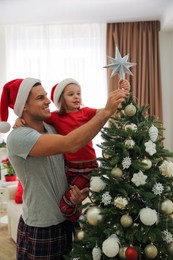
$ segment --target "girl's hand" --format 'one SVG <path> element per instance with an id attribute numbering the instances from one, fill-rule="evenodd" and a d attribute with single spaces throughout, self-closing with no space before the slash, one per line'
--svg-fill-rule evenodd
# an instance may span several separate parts
<path id="1" fill-rule="evenodd" d="M 70 191 L 71 195 L 70 199 L 73 204 L 76 205 L 81 205 L 82 201 L 88 196 L 89 192 L 89 188 L 85 188 L 81 190 L 75 185 L 74 186 L 70 186 L 71 190 Z"/>
<path id="2" fill-rule="evenodd" d="M 15 125 L 14 123 L 13 128 L 16 128 L 25 126 L 25 120 L 21 118 L 17 118 L 15 121 Z"/>
<path id="3" fill-rule="evenodd" d="M 130 91 L 131 86 L 130 85 L 129 81 L 125 79 L 120 79 L 118 83 L 118 88 L 123 89 L 129 91 Z"/>

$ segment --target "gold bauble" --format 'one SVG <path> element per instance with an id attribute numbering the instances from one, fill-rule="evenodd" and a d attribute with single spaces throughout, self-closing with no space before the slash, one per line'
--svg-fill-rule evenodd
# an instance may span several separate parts
<path id="1" fill-rule="evenodd" d="M 136 113 L 136 108 L 132 103 L 128 105 L 127 105 L 124 110 L 124 111 L 127 116 L 134 116 Z"/>
<path id="2" fill-rule="evenodd" d="M 165 199 L 161 204 L 161 211 L 166 214 L 169 215 L 172 213 L 173 213 L 173 202 L 170 200 L 169 199 Z"/>
<path id="3" fill-rule="evenodd" d="M 172 255 L 173 255 L 173 242 L 172 242 L 168 244 L 167 249 L 169 254 Z"/>
<path id="4" fill-rule="evenodd" d="M 144 250 L 146 256 L 151 259 L 155 258 L 158 254 L 158 249 L 156 248 L 157 247 L 152 244 L 150 244 L 146 246 Z"/>
<path id="5" fill-rule="evenodd" d="M 103 221 L 103 217 L 101 214 L 100 216 L 101 210 L 100 208 L 96 206 L 93 206 L 89 208 L 86 214 L 86 218 L 89 223 L 90 224 L 94 226 L 96 226 L 98 223 Z"/>
<path id="6" fill-rule="evenodd" d="M 120 222 L 122 226 L 126 228 L 131 226 L 133 222 L 133 221 L 132 217 L 127 214 L 125 215 L 124 215 L 120 218 Z"/>
<path id="7" fill-rule="evenodd" d="M 152 163 L 151 160 L 146 158 L 147 159 L 143 159 L 142 162 L 144 165 L 145 170 L 146 169 L 150 169 L 152 167 Z"/>
<path id="8" fill-rule="evenodd" d="M 122 177 L 123 173 L 121 169 L 119 168 L 113 168 L 111 171 L 111 175 L 116 178 L 118 178 Z"/>
<path id="9" fill-rule="evenodd" d="M 127 247 L 121 247 L 119 251 L 119 255 L 120 259 L 127 259 L 125 254 Z"/>
<path id="10" fill-rule="evenodd" d="M 77 234 L 78 241 L 79 240 L 83 240 L 85 236 L 85 232 L 82 230 L 80 230 Z"/>
<path id="11" fill-rule="evenodd" d="M 111 157 L 108 153 L 104 152 L 102 154 L 104 159 L 110 159 Z"/>

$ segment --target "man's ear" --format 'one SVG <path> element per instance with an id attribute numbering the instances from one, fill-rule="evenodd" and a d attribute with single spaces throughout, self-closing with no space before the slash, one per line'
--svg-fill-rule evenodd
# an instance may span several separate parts
<path id="1" fill-rule="evenodd" d="M 27 109 L 25 105 L 23 111 L 26 111 Z"/>

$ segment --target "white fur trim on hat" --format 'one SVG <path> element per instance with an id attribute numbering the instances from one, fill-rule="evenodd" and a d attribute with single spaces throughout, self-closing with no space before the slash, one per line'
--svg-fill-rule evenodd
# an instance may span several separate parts
<path id="1" fill-rule="evenodd" d="M 58 85 L 57 83 L 56 89 L 55 87 L 53 98 L 54 103 L 58 108 L 58 103 L 61 95 L 65 87 L 70 84 L 73 83 L 77 85 L 81 88 L 80 85 L 75 79 L 71 78 L 69 78 L 62 80 Z"/>
<path id="2" fill-rule="evenodd" d="M 14 113 L 19 117 L 21 117 L 23 112 L 24 107 L 25 105 L 30 92 L 30 91 L 34 85 L 35 84 L 38 82 L 41 84 L 41 81 L 38 79 L 27 77 L 29 78 L 25 78 L 20 85 L 16 99 L 14 106 Z"/>

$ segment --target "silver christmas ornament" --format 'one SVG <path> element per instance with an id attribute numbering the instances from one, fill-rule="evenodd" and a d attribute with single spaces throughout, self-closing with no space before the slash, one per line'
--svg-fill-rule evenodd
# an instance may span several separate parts
<path id="1" fill-rule="evenodd" d="M 115 75 L 115 74 L 119 74 L 119 75 L 121 79 L 125 79 L 125 73 L 127 73 L 131 75 L 133 75 L 131 71 L 128 69 L 134 65 L 136 65 L 136 63 L 128 62 L 129 54 L 125 55 L 127 56 L 122 57 L 119 51 L 118 47 L 116 47 L 116 57 L 114 58 L 108 56 L 108 58 L 111 62 L 111 64 L 104 66 L 104 68 L 108 68 L 112 69 L 112 72 L 111 77 Z"/>

